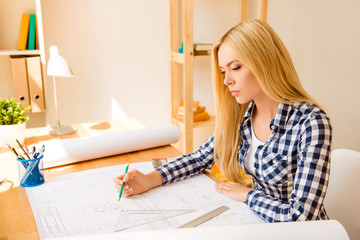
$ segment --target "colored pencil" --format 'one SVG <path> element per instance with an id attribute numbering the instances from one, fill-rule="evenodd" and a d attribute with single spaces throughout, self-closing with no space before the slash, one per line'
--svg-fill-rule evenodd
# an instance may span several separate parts
<path id="1" fill-rule="evenodd" d="M 121 198 L 122 194 L 125 182 L 123 180 L 123 183 L 122 183 L 119 195 L 118 202 Z M 124 179 L 129 167 L 129 162 L 126 167 L 125 172 L 123 178 Z"/>

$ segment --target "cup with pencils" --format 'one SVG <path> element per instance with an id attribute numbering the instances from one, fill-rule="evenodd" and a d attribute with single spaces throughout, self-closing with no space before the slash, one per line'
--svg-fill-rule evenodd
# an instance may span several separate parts
<path id="1" fill-rule="evenodd" d="M 36 147 L 33 147 L 32 151 L 29 151 L 28 147 L 24 144 L 22 145 L 17 139 L 17 142 L 21 148 L 16 150 L 14 147 L 9 146 L 10 149 L 17 157 L 19 173 L 20 186 L 25 187 L 32 187 L 40 185 L 45 182 L 43 165 L 43 161 L 45 146 L 36 151 Z"/>

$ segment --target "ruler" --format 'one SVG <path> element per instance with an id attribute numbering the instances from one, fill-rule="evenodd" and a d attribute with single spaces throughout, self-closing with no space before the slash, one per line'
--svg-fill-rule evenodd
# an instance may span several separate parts
<path id="1" fill-rule="evenodd" d="M 196 211 L 193 209 L 174 209 L 170 210 L 123 210 L 120 212 L 118 220 L 115 228 L 115 232 L 122 231 L 131 228 L 140 226 L 146 224 L 152 223 L 160 220 L 164 220 L 185 214 Z M 134 214 L 133 217 L 137 214 L 142 214 L 146 215 L 145 217 L 141 218 L 137 218 L 134 220 L 128 219 L 127 216 Z"/>
<path id="2" fill-rule="evenodd" d="M 120 211 L 120 213 L 133 214 L 167 214 L 178 213 L 183 214 L 193 212 L 196 210 L 194 209 L 142 209 L 144 210 L 136 209 L 124 209 Z"/>
<path id="3" fill-rule="evenodd" d="M 230 209 L 230 208 L 226 206 L 222 206 L 213 210 L 198 217 L 178 227 L 179 228 L 188 228 L 195 227 L 207 221 L 224 212 Z"/>

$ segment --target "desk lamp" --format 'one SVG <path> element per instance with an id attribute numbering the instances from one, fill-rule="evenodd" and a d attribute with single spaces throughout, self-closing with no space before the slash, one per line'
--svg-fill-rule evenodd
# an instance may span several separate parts
<path id="1" fill-rule="evenodd" d="M 64 135 L 72 133 L 76 130 L 73 126 L 63 125 L 60 124 L 58 105 L 57 107 L 56 86 L 55 76 L 56 77 L 73 77 L 72 71 L 71 70 L 65 58 L 60 55 L 57 46 L 50 46 L 50 58 L 48 62 L 47 69 L 47 75 L 53 77 L 54 102 L 55 104 L 57 122 L 56 126 L 51 129 L 50 134 L 55 135 Z"/>

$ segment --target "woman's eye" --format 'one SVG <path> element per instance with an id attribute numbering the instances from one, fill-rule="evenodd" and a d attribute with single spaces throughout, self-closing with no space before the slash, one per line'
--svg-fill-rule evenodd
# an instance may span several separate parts
<path id="1" fill-rule="evenodd" d="M 237 66 L 237 67 L 232 68 L 232 70 L 237 70 L 241 68 L 241 66 Z"/>
<path id="2" fill-rule="evenodd" d="M 225 71 L 221 71 L 220 75 L 221 74 L 224 75 L 225 73 Z"/>

